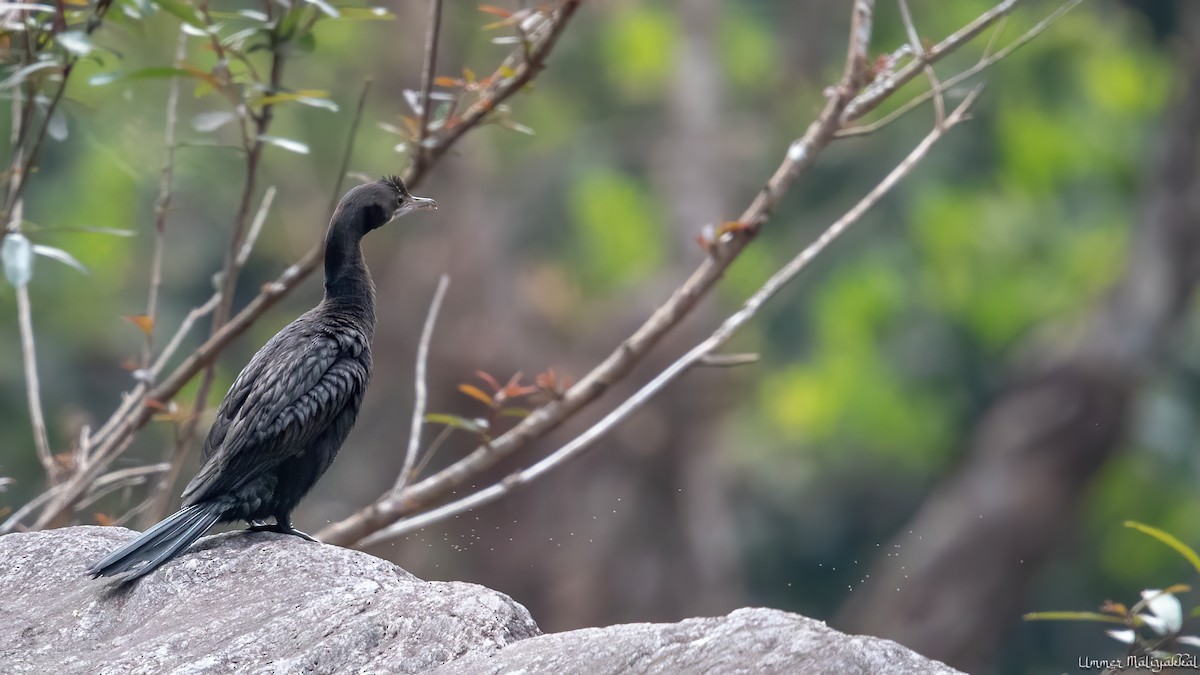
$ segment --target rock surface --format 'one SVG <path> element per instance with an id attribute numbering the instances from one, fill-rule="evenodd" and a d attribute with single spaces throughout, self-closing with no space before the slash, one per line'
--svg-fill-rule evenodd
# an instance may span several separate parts
<path id="1" fill-rule="evenodd" d="M 590 675 L 612 675 L 632 673 L 702 673 L 772 675 L 891 675 L 952 675 L 960 672 L 924 657 L 896 643 L 873 637 L 846 635 L 806 617 L 773 609 L 743 608 L 723 617 L 689 619 L 673 624 L 628 624 L 550 634 L 524 640 L 494 652 L 475 652 L 433 670 L 436 675 L 523 673 L 586 673 Z"/>
<path id="2" fill-rule="evenodd" d="M 958 672 L 887 640 L 842 634 L 806 617 L 770 609 L 740 609 L 725 617 L 689 619 L 676 624 L 631 624 L 542 635 L 524 607 L 504 595 L 470 583 L 422 581 L 390 563 L 359 552 L 270 533 L 229 533 L 204 538 L 181 557 L 128 588 L 105 579 L 91 580 L 84 573 L 85 566 L 135 535 L 122 528 L 75 527 L 0 537 L 0 673 L 7 675 L 165 673 L 459 673 L 730 673 L 949 674 Z"/>
<path id="3" fill-rule="evenodd" d="M 228 533 L 205 538 L 172 562 L 128 588 L 85 576 L 85 566 L 135 536 L 122 528 L 76 527 L 43 532 L 12 534 L 0 537 L 0 671 L 6 674 L 253 673 L 422 672 L 476 650 L 491 651 L 540 632 L 525 608 L 502 594 L 468 583 L 423 582 L 392 564 L 363 553 L 271 533 Z"/>

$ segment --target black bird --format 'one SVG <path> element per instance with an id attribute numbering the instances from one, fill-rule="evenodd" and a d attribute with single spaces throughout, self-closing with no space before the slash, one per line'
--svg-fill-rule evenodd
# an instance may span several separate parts
<path id="1" fill-rule="evenodd" d="M 323 301 L 280 331 L 259 350 L 236 379 L 219 407 L 203 448 L 204 464 L 182 493 L 182 508 L 88 568 L 93 577 L 116 575 L 132 570 L 126 582 L 144 576 L 180 553 L 217 523 L 248 520 L 252 530 L 268 530 L 314 540 L 292 526 L 289 514 L 330 465 L 356 419 L 371 371 L 371 344 L 375 323 L 375 288 L 362 256 L 360 241 L 365 234 L 412 210 L 436 208 L 435 200 L 412 196 L 398 177 L 389 177 L 351 189 L 338 205 L 331 220 L 325 244 L 325 291 Z"/>

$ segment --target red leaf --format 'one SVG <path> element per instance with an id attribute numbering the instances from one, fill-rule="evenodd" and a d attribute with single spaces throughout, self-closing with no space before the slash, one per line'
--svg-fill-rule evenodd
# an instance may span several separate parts
<path id="1" fill-rule="evenodd" d="M 499 391 L 502 389 L 497 380 L 487 372 L 478 369 L 475 374 L 486 383 L 495 391 Z"/>
<path id="2" fill-rule="evenodd" d="M 506 18 L 511 16 L 513 12 L 491 5 L 483 4 L 478 6 L 479 11 L 490 14 Z"/>

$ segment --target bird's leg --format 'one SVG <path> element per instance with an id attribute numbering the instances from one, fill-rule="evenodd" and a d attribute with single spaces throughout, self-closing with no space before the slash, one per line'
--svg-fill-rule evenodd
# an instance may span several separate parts
<path id="1" fill-rule="evenodd" d="M 296 536 L 311 542 L 320 543 L 317 539 L 293 527 L 290 520 L 290 514 L 276 515 L 274 524 L 267 524 L 261 520 L 251 521 L 251 526 L 247 531 L 267 531 Z"/>

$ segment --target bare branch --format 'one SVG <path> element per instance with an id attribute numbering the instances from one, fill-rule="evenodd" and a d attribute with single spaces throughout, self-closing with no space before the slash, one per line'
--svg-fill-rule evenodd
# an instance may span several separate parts
<path id="1" fill-rule="evenodd" d="M 443 274 L 439 279 L 420 337 L 414 377 L 415 383 L 415 398 L 408 445 L 402 469 L 393 489 L 397 491 L 401 490 L 412 477 L 412 472 L 420 450 L 420 441 L 427 401 L 427 368 L 429 347 L 439 311 L 449 283 L 449 275 Z"/>
<path id="2" fill-rule="evenodd" d="M 355 142 L 367 99 L 373 84 L 373 79 L 369 78 L 364 80 L 363 87 L 351 125 L 335 181 L 333 191 L 327 212 L 332 214 L 341 196 L 341 188 L 353 153 Z"/>
<path id="3" fill-rule="evenodd" d="M 433 107 L 431 97 L 435 76 L 437 53 L 441 27 L 442 0 L 430 0 L 430 6 L 429 23 L 426 35 L 426 46 L 421 91 L 421 109 L 416 148 L 413 158 L 414 166 L 419 167 L 425 163 L 425 143 L 429 130 L 429 126 Z"/>
<path id="4" fill-rule="evenodd" d="M 978 91 L 969 96 L 939 125 L 932 130 L 878 185 L 836 222 L 831 225 L 813 242 L 773 275 L 745 302 L 740 310 L 725 320 L 711 335 L 669 366 L 598 422 L 565 445 L 528 468 L 511 474 L 501 481 L 466 497 L 410 518 L 405 518 L 384 529 L 364 538 L 360 543 L 364 546 L 373 545 L 408 533 L 449 517 L 480 507 L 506 495 L 519 486 L 527 484 L 583 452 L 596 440 L 641 408 L 670 383 L 724 344 L 734 333 L 754 317 L 762 306 L 800 273 L 831 244 L 856 222 L 917 165 L 926 155 L 931 147 L 951 128 L 963 120 Z"/>

